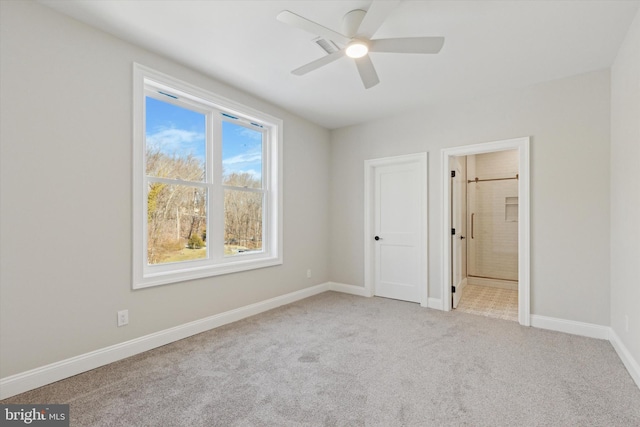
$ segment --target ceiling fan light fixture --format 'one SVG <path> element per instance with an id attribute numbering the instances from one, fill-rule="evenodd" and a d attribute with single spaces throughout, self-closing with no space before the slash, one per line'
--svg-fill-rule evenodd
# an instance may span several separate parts
<path id="1" fill-rule="evenodd" d="M 444 42 L 444 37 L 414 37 L 392 38 L 378 38 L 371 40 L 392 10 L 401 0 L 372 0 L 369 10 L 365 11 L 359 9 L 348 12 L 343 18 L 342 34 L 287 10 L 282 11 L 276 16 L 279 21 L 318 36 L 317 44 L 328 54 L 293 70 L 292 74 L 301 76 L 345 57 L 353 59 L 365 89 L 369 89 L 380 82 L 371 58 L 367 52 L 377 52 L 415 54 L 431 54 L 440 52 Z"/>
<path id="2" fill-rule="evenodd" d="M 346 50 L 346 54 L 348 57 L 356 59 L 364 56 L 368 53 L 369 49 L 368 45 L 364 42 L 359 40 L 354 40 L 347 46 Z"/>

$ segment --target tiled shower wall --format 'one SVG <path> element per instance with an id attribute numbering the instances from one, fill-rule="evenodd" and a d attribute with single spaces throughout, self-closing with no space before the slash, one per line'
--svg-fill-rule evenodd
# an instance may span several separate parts
<path id="1" fill-rule="evenodd" d="M 467 217 L 467 233 L 469 237 L 467 244 L 468 275 L 475 276 L 518 281 L 518 179 L 467 183 L 468 208 Z M 510 150 L 498 152 L 467 156 L 467 180 L 481 179 L 512 178 L 518 174 L 518 150 Z"/>

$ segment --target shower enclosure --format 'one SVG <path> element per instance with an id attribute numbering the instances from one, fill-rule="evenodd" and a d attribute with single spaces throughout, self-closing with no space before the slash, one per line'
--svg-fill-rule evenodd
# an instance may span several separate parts
<path id="1" fill-rule="evenodd" d="M 495 280 L 518 281 L 518 197 L 517 152 L 513 150 L 468 156 L 467 167 L 467 235 L 467 273 L 469 277 Z"/>

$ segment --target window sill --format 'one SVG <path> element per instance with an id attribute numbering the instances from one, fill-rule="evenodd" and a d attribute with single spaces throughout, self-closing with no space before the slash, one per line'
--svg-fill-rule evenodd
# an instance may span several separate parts
<path id="1" fill-rule="evenodd" d="M 283 261 L 281 257 L 270 257 L 268 258 L 239 260 L 222 264 L 179 269 L 179 271 L 173 270 L 169 272 L 145 273 L 142 277 L 134 278 L 133 285 L 134 290 L 157 286 L 222 275 L 281 265 Z"/>

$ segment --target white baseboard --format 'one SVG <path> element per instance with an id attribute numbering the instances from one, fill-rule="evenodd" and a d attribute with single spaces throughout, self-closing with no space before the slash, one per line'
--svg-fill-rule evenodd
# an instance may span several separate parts
<path id="1" fill-rule="evenodd" d="M 372 297 L 373 295 L 370 290 L 360 286 L 351 285 L 342 283 L 332 282 L 327 282 L 328 290 L 350 294 L 359 296 L 368 297 Z M 442 310 L 442 300 L 438 298 L 428 298 L 427 305 L 421 304 L 424 307 L 440 310 Z"/>
<path id="2" fill-rule="evenodd" d="M 604 339 L 609 341 L 637 386 L 640 388 L 640 364 L 634 358 L 623 343 L 620 338 L 611 327 L 580 322 L 554 318 L 537 315 L 531 315 L 531 326 L 534 327 L 556 331 L 593 338 Z"/>
<path id="3" fill-rule="evenodd" d="M 429 297 L 427 300 L 427 307 L 433 309 L 439 310 L 443 310 L 443 308 L 442 299 L 438 298 L 433 298 Z"/>
<path id="4" fill-rule="evenodd" d="M 638 387 L 640 389 L 640 364 L 633 357 L 614 330 L 610 327 L 609 340 L 610 342 L 626 368 Z"/>
<path id="5" fill-rule="evenodd" d="M 556 331 L 593 338 L 608 340 L 610 328 L 606 326 L 555 318 L 538 315 L 531 315 L 531 326 L 538 328 Z"/>
<path id="6" fill-rule="evenodd" d="M 170 343 L 209 330 L 312 296 L 329 290 L 329 284 L 325 283 L 280 296 L 191 322 L 131 340 L 77 356 L 24 372 L 0 379 L 0 399 L 4 399 L 99 367 Z"/>
<path id="7" fill-rule="evenodd" d="M 355 295 L 366 297 L 371 297 L 373 296 L 369 290 L 364 287 L 334 282 L 327 282 L 328 290 L 340 292 Z"/>

